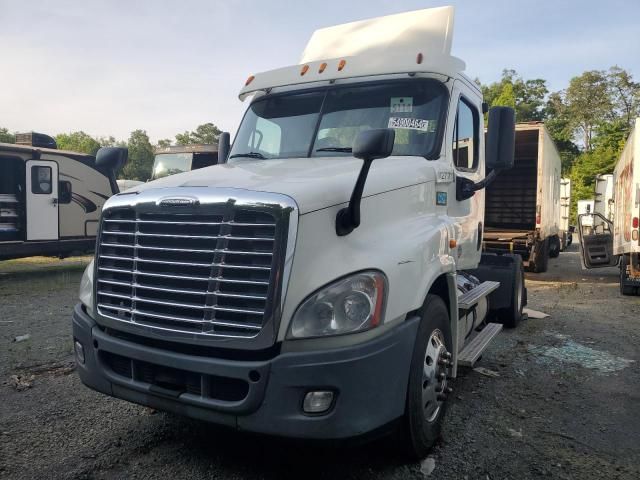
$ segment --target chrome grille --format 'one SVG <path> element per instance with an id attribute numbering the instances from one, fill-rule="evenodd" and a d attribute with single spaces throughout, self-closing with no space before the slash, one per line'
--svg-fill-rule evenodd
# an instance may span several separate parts
<path id="1" fill-rule="evenodd" d="M 189 208 L 177 207 L 160 207 L 154 202 L 133 206 L 118 206 L 104 210 L 96 259 L 96 302 L 98 314 L 105 318 L 138 327 L 144 327 L 160 334 L 178 333 L 200 338 L 215 336 L 252 338 L 259 334 L 268 320 L 273 317 L 277 304 L 274 300 L 282 274 L 282 249 L 286 247 L 287 232 L 281 232 L 287 224 L 280 222 L 284 216 L 267 208 L 243 208 L 231 202 Z"/>

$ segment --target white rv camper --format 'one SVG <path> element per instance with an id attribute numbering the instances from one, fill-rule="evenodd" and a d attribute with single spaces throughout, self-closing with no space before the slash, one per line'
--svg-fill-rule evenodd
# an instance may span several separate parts
<path id="1" fill-rule="evenodd" d="M 40 134 L 20 134 L 17 139 L 25 143 L 35 143 L 35 145 L 17 144 L 0 144 L 0 260 L 36 255 L 59 256 L 93 251 L 102 207 L 106 200 L 118 191 L 114 172 L 126 162 L 126 149 L 106 148 L 100 150 L 97 157 L 80 153 L 41 147 L 44 138 L 48 139 L 45 145 L 56 147 L 52 138 Z"/>
<path id="2" fill-rule="evenodd" d="M 592 210 L 593 214 L 583 213 L 578 216 L 581 234 L 581 244 L 583 264 L 586 268 L 594 268 L 620 265 L 620 292 L 624 295 L 640 294 L 640 122 L 640 118 L 637 118 L 619 160 L 616 165 L 612 179 L 613 209 L 609 218 L 608 211 L 600 212 L 597 207 Z M 606 200 L 607 189 L 600 187 L 603 200 Z M 584 228 L 589 222 L 596 227 Z M 598 194 L 598 182 L 596 182 L 596 195 Z M 604 206 L 610 202 L 602 202 Z"/>
<path id="3" fill-rule="evenodd" d="M 546 272 L 549 257 L 557 257 L 561 251 L 563 234 L 560 229 L 560 200 L 561 160 L 553 139 L 542 122 L 529 122 L 516 124 L 514 168 L 502 174 L 487 188 L 486 195 L 484 234 L 484 251 L 500 253 L 509 252 L 521 255 L 525 265 L 535 272 Z"/>

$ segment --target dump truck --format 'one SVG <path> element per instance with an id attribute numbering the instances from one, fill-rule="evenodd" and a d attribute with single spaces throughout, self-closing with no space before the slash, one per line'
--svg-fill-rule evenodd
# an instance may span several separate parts
<path id="1" fill-rule="evenodd" d="M 240 89 L 240 100 L 251 99 L 232 144 L 228 132 L 219 136 L 219 166 L 163 177 L 114 196 L 103 209 L 95 259 L 82 276 L 79 303 L 73 311 L 73 341 L 78 374 L 85 385 L 107 395 L 246 431 L 305 439 L 335 440 L 397 432 L 408 455 L 423 458 L 438 438 L 458 369 L 471 367 L 503 326 L 516 327 L 527 297 L 521 257 L 482 253 L 485 187 L 506 173 L 513 163 L 515 121 L 513 108 L 495 107 L 488 112 L 488 133 L 485 141 L 482 91 L 464 72 L 465 62 L 451 55 L 453 7 L 442 7 L 365 20 L 318 30 L 312 36 L 298 64 L 250 75 Z"/>
<path id="2" fill-rule="evenodd" d="M 525 266 L 534 272 L 543 272 L 547 270 L 549 257 L 558 257 L 562 247 L 561 239 L 563 235 L 560 229 L 560 202 L 561 160 L 555 144 L 543 122 L 529 122 L 516 124 L 515 151 L 514 167 L 501 175 L 487 188 L 486 197 L 483 248 L 488 252 L 503 253 L 507 252 L 521 255 Z"/>
<path id="3" fill-rule="evenodd" d="M 595 207 L 592 211 L 579 214 L 578 218 L 583 266 L 588 269 L 605 267 L 618 266 L 620 291 L 622 295 L 640 295 L 640 130 L 640 117 L 635 122 L 611 177 L 607 176 L 600 177 L 595 186 L 596 194 Z M 608 178 L 612 188 L 606 188 Z M 611 202 L 608 195 L 613 195 Z"/>

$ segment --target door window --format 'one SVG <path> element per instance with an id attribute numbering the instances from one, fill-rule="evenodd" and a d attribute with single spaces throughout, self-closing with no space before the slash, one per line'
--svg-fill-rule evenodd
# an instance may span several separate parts
<path id="1" fill-rule="evenodd" d="M 31 189 L 32 193 L 37 194 L 52 194 L 52 168 L 47 166 L 31 166 Z"/>
<path id="2" fill-rule="evenodd" d="M 454 127 L 454 132 L 452 145 L 453 157 L 453 161 L 456 168 L 463 171 L 472 171 L 476 169 L 478 164 L 479 134 L 479 116 L 477 110 L 465 100 L 461 98 L 458 103 L 458 107 Z"/>

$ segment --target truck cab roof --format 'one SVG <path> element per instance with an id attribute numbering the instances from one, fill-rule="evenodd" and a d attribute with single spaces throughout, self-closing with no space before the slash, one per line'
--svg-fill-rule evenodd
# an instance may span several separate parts
<path id="1" fill-rule="evenodd" d="M 407 73 L 435 73 L 453 77 L 460 76 L 465 67 L 465 62 L 451 55 L 453 29 L 454 7 L 447 6 L 397 14 L 333 26 L 315 31 L 304 50 L 299 64 L 285 67 L 249 76 L 239 95 L 241 100 L 252 94 L 262 91 L 267 92 L 276 87 L 294 86 L 318 82 L 333 82 L 340 79 Z"/>

